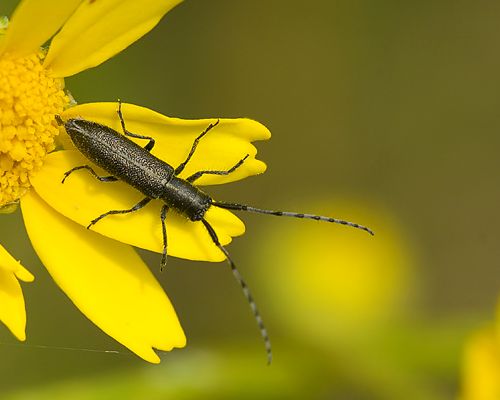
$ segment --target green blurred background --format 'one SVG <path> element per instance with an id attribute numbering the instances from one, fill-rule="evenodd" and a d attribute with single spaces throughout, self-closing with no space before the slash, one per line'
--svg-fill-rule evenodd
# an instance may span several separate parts
<path id="1" fill-rule="evenodd" d="M 274 348 L 274 364 L 266 367 L 264 349 L 248 307 L 226 264 L 213 264 L 171 259 L 167 271 L 159 273 L 159 255 L 141 252 L 174 304 L 188 337 L 188 348 L 163 354 L 161 366 L 147 365 L 93 326 L 56 287 L 33 252 L 24 230 L 19 212 L 1 218 L 0 241 L 36 275 L 36 283 L 24 285 L 28 313 L 27 344 L 18 344 L 5 328 L 0 329 L 0 393 L 7 399 L 72 398 L 82 399 L 141 398 L 153 399 L 176 398 L 453 399 L 459 394 L 462 351 L 467 338 L 475 329 L 492 320 L 499 287 L 498 202 L 500 62 L 500 3 L 487 1 L 374 1 L 187 0 L 168 14 L 151 33 L 105 64 L 66 80 L 66 85 L 78 102 L 121 100 L 146 106 L 170 116 L 187 118 L 248 116 L 265 124 L 274 135 L 269 142 L 258 143 L 259 155 L 270 167 L 264 175 L 208 190 L 217 198 L 264 207 L 330 214 L 365 224 L 377 231 L 374 239 L 345 227 L 243 214 L 248 232 L 228 248 L 253 291 L 269 329 Z M 52 347 L 118 350 L 120 354 L 57 349 Z M 3 0 L 0 15 L 10 15 L 17 2 Z"/>

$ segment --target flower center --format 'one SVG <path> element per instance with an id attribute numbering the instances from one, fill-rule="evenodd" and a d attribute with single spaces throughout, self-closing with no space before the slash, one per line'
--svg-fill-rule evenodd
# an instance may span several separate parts
<path id="1" fill-rule="evenodd" d="M 64 80 L 50 77 L 47 70 L 42 65 L 44 54 L 40 52 L 26 57 L 15 58 L 5 54 L 0 55 L 0 207 L 4 206 L 19 199 L 30 187 L 29 179 L 42 166 L 45 155 L 55 149 L 54 140 L 59 131 L 54 120 L 55 114 L 60 114 L 69 102 L 69 97 L 63 92 Z"/>

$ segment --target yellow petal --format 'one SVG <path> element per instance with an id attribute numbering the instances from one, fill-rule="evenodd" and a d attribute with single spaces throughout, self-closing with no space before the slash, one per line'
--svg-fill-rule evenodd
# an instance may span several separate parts
<path id="1" fill-rule="evenodd" d="M 26 337 L 25 333 L 26 321 L 26 315 L 24 299 L 21 287 L 17 279 L 25 281 L 31 281 L 35 278 L 25 269 L 6 251 L 4 247 L 0 245 L 0 319 L 19 340 L 24 341 Z"/>
<path id="2" fill-rule="evenodd" d="M 248 153 L 250 157 L 234 172 L 226 176 L 216 175 L 205 175 L 196 181 L 196 185 L 204 185 L 221 184 L 240 180 L 252 175 L 263 173 L 267 167 L 262 161 L 254 159 L 258 150 L 249 142 L 270 139 L 270 132 L 266 127 L 255 121 L 243 118 L 237 119 L 220 119 L 219 124 L 200 140 L 199 144 L 193 156 L 180 176 L 185 178 L 198 171 L 205 170 L 227 170 L 233 166 Z M 127 130 L 141 135 L 155 137 L 156 143 L 151 153 L 175 167 L 186 159 L 195 138 L 217 119 L 184 120 L 176 118 L 170 118 L 146 108 L 130 104 L 122 104 L 122 110 Z M 73 118 L 77 116 L 104 124 L 122 133 L 122 129 L 116 112 L 117 108 L 117 102 L 111 103 L 89 103 L 70 108 L 63 113 L 63 119 Z M 147 140 L 134 140 L 144 146 Z"/>
<path id="3" fill-rule="evenodd" d="M 61 181 L 65 172 L 76 166 L 90 163 L 77 151 L 66 150 L 48 154 L 43 167 L 31 181 L 39 196 L 60 213 L 85 227 L 94 219 L 107 211 L 129 209 L 145 196 L 123 182 L 101 182 L 96 179 L 86 170 L 80 170 L 71 174 L 62 185 Z M 155 200 L 141 210 L 129 214 L 107 216 L 90 229 L 106 236 L 134 246 L 161 253 L 163 244 L 160 217 L 161 202 Z M 202 222 L 192 222 L 170 210 L 167 217 L 168 255 L 195 260 L 220 261 L 224 260 L 224 256 L 211 240 Z M 206 218 L 214 227 L 222 244 L 231 242 L 231 236 L 244 234 L 244 225 L 235 215 L 228 211 L 213 207 L 206 213 Z M 110 175 L 95 166 L 95 171 L 100 175 Z"/>
<path id="4" fill-rule="evenodd" d="M 14 273 L 18 279 L 27 282 L 31 282 L 34 280 L 34 276 L 20 264 L 20 262 L 15 259 L 6 251 L 4 247 L 0 245 L 0 268 L 10 272 Z"/>
<path id="5" fill-rule="evenodd" d="M 11 53 L 21 56 L 35 52 L 59 29 L 82 0 L 65 0 L 63 1 L 51 0 L 42 1 L 38 0 L 23 0 L 17 7 L 9 24 L 2 46 L 2 51 Z"/>
<path id="6" fill-rule="evenodd" d="M 1 244 L 0 246 L 0 269 L 10 272 L 14 273 L 19 279 L 25 282 L 31 282 L 34 280 L 34 276 L 26 269 L 21 265 L 20 261 L 16 260 Z"/>
<path id="7" fill-rule="evenodd" d="M 57 213 L 38 197 L 34 191 L 30 191 L 21 201 L 23 216 L 28 234 L 38 255 L 55 281 L 74 303 L 86 316 L 106 333 L 147 361 L 156 363 L 160 360 L 152 348 L 169 351 L 174 347 L 185 347 L 185 337 L 174 310 L 163 290 L 149 270 L 132 248 L 85 229 Z"/>
<path id="8" fill-rule="evenodd" d="M 46 65 L 51 67 L 55 76 L 64 77 L 72 75 L 84 70 L 98 65 L 120 52 L 152 29 L 166 13 L 182 0 L 96 0 L 83 2 L 77 10 L 52 41 L 46 60 Z"/>

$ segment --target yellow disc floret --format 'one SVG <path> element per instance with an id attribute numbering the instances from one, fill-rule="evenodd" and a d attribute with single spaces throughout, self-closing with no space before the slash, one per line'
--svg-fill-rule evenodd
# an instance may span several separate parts
<path id="1" fill-rule="evenodd" d="M 0 55 L 0 207 L 17 200 L 25 193 L 30 186 L 30 177 L 42 166 L 45 155 L 54 149 L 54 139 L 59 131 L 54 122 L 54 116 L 62 112 L 69 100 L 63 89 L 65 81 L 49 77 L 49 71 L 42 66 L 44 54 L 40 52 L 26 57 L 15 58 L 5 54 Z"/>

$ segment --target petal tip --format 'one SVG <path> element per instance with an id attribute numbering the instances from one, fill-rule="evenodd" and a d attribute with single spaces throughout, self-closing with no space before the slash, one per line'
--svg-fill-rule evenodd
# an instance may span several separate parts
<path id="1" fill-rule="evenodd" d="M 33 274 L 30 273 L 30 272 L 20 265 L 19 264 L 19 269 L 15 271 L 15 274 L 18 279 L 24 282 L 33 282 L 35 278 Z"/>
<path id="2" fill-rule="evenodd" d="M 187 341 L 186 337 L 183 331 L 182 330 L 180 337 L 179 336 L 179 341 L 175 344 L 174 345 L 175 348 L 179 348 L 180 349 L 186 347 Z"/>
<path id="3" fill-rule="evenodd" d="M 248 122 L 249 126 L 249 128 L 253 133 L 252 141 L 253 140 L 267 140 L 271 138 L 271 133 L 269 129 L 263 124 L 255 120 L 249 118 L 245 118 L 246 122 Z"/>
<path id="4" fill-rule="evenodd" d="M 151 349 L 151 353 L 153 353 L 147 357 L 143 357 L 145 360 L 153 364 L 159 364 L 161 361 L 160 357 Z"/>
<path id="5" fill-rule="evenodd" d="M 158 355 L 154 350 L 152 346 L 148 344 L 143 344 L 136 347 L 137 346 L 132 346 L 126 345 L 131 351 L 144 360 L 150 363 L 154 364 L 158 364 L 162 361 Z"/>
<path id="6" fill-rule="evenodd" d="M 260 160 L 256 159 L 255 162 L 255 166 L 256 174 L 263 174 L 267 169 L 267 164 Z"/>
<path id="7" fill-rule="evenodd" d="M 26 340 L 25 325 L 26 327 L 25 320 L 23 321 L 25 322 L 16 321 L 18 322 L 3 320 L 4 323 L 17 340 L 23 342 Z"/>

